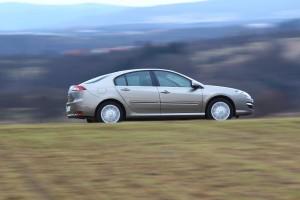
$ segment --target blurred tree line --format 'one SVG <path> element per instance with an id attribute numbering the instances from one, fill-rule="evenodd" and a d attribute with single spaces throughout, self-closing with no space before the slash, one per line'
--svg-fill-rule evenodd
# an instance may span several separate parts
<path id="1" fill-rule="evenodd" d="M 191 42 L 180 42 L 164 44 L 154 44 L 148 43 L 141 47 L 133 49 L 100 54 L 88 54 L 72 56 L 60 55 L 36 55 L 0 56 L 0 82 L 2 90 L 0 94 L 0 106 L 1 112 L 0 121 L 29 121 L 46 122 L 50 120 L 59 121 L 64 119 L 68 86 L 77 84 L 97 76 L 115 71 L 136 68 L 162 68 L 174 70 L 190 76 L 205 84 L 218 85 L 232 87 L 248 91 L 252 94 L 256 102 L 256 116 L 263 116 L 281 113 L 295 113 L 300 111 L 300 56 L 300 35 L 285 35 L 277 34 L 276 36 L 252 35 L 239 36 Z"/>

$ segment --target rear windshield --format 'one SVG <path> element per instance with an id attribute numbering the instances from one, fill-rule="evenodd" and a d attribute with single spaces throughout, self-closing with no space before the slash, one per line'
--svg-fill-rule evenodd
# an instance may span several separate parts
<path id="1" fill-rule="evenodd" d="M 86 84 L 90 84 L 98 82 L 108 77 L 110 75 L 102 75 L 104 76 L 97 77 L 92 79 L 85 82 L 83 83 Z"/>

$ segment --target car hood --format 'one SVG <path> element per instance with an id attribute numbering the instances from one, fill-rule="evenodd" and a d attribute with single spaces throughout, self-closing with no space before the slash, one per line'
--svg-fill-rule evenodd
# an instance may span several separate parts
<path id="1" fill-rule="evenodd" d="M 233 92 L 239 91 L 238 89 L 226 87 L 211 85 L 204 85 L 204 88 L 208 90 L 212 90 L 213 91 L 222 93 L 227 92 L 225 93 L 230 92 L 230 93 Z"/>

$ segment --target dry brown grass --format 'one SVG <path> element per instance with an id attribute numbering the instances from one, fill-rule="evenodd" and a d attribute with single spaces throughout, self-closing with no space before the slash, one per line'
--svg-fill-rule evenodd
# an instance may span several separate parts
<path id="1" fill-rule="evenodd" d="M 192 200 L 207 199 L 234 200 L 275 199 L 300 200 L 300 119 L 286 119 L 248 120 L 231 121 L 220 123 L 201 120 L 189 121 L 143 122 L 129 122 L 112 126 L 97 124 L 56 124 L 34 125 L 0 125 L 0 200 L 36 200 L 68 199 L 73 200 L 101 200 L 112 199 L 131 200 L 138 199 L 179 200 L 183 199 Z"/>

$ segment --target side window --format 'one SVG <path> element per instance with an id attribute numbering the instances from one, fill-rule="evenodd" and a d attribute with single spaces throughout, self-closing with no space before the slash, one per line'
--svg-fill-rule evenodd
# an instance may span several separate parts
<path id="1" fill-rule="evenodd" d="M 143 71 L 139 72 L 135 72 L 126 74 L 126 78 L 127 80 L 128 86 L 153 86 L 151 76 L 149 72 L 147 71 Z"/>
<path id="2" fill-rule="evenodd" d="M 127 85 L 126 82 L 125 75 L 124 75 L 117 77 L 115 80 L 115 85 L 118 86 L 126 86 Z"/>
<path id="3" fill-rule="evenodd" d="M 191 81 L 188 79 L 177 74 L 171 72 L 161 71 L 155 71 L 155 74 L 158 80 L 160 86 L 163 87 L 191 87 Z"/>

